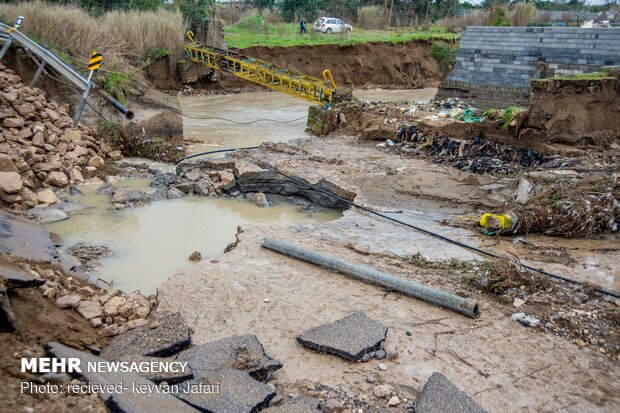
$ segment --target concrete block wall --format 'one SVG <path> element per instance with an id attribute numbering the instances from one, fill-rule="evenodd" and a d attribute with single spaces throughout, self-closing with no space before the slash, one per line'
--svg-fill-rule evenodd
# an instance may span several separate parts
<path id="1" fill-rule="evenodd" d="M 458 96 L 467 99 L 472 99 L 482 103 L 487 99 L 491 107 L 494 101 L 508 103 L 516 95 L 518 105 L 527 103 L 531 78 L 548 77 L 555 75 L 586 73 L 600 70 L 602 66 L 620 66 L 620 28 L 606 29 L 594 29 L 559 27 L 544 28 L 472 26 L 467 28 L 462 34 L 454 68 L 440 87 L 439 97 Z"/>

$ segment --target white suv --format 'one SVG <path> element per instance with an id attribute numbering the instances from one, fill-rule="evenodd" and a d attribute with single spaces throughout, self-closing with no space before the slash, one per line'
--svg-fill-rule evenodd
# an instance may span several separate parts
<path id="1" fill-rule="evenodd" d="M 313 27 L 315 31 L 319 31 L 323 33 L 329 34 L 334 33 L 341 33 L 345 32 L 347 33 L 352 32 L 352 26 L 343 22 L 341 19 L 330 17 L 322 17 L 315 21 Z"/>

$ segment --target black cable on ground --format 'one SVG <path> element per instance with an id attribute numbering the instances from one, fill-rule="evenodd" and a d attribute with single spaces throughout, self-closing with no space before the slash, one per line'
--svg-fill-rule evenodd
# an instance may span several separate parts
<path id="1" fill-rule="evenodd" d="M 420 232 L 475 252 L 495 259 L 500 259 L 499 255 L 437 233 L 397 219 L 363 206 L 355 203 L 328 191 L 303 181 L 272 168 L 264 168 L 274 172 L 304 187 L 308 188 L 338 200 L 356 208 L 398 224 L 402 225 Z M 545 270 L 520 263 L 520 266 L 528 270 L 559 280 L 572 284 L 584 286 L 582 282 L 549 272 Z M 214 153 L 232 152 L 237 150 L 248 149 L 256 149 L 259 147 L 252 147 L 248 148 L 226 149 L 205 152 L 189 156 L 178 161 L 177 164 L 183 162 L 184 160 Z M 594 291 L 617 298 L 620 298 L 620 293 L 600 287 L 593 287 Z"/>

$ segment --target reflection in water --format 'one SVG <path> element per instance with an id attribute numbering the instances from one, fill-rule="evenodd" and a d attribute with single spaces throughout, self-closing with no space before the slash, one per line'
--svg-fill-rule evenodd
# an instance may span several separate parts
<path id="1" fill-rule="evenodd" d="M 321 222 L 335 219 L 341 216 L 340 212 L 326 210 L 311 214 L 298 212 L 295 205 L 282 203 L 269 208 L 260 208 L 245 200 L 221 199 L 189 196 L 178 200 L 158 201 L 135 208 L 118 211 L 107 210 L 111 204 L 111 196 L 96 194 L 97 186 L 81 186 L 84 196 L 77 196 L 73 200 L 93 208 L 80 211 L 67 220 L 47 225 L 48 230 L 59 234 L 65 240 L 65 248 L 79 242 L 109 246 L 114 252 L 114 257 L 103 258 L 99 278 L 114 282 L 114 287 L 129 291 L 139 289 L 148 294 L 154 293 L 158 286 L 182 267 L 189 265 L 188 257 L 194 250 L 201 252 L 203 259 L 220 255 L 226 246 L 235 239 L 237 225 L 251 224 L 256 225 L 284 225 L 308 222 Z M 118 181 L 117 186 L 135 185 L 144 190 L 148 181 L 143 180 Z"/>
<path id="2" fill-rule="evenodd" d="M 191 146 L 188 150 L 191 154 L 215 149 L 248 147 L 255 146 L 267 141 L 280 142 L 309 136 L 305 133 L 307 112 L 311 103 L 281 93 L 271 92 L 252 92 L 230 95 L 192 96 L 182 98 L 181 102 L 182 110 L 185 115 L 197 118 L 211 118 L 209 119 L 196 119 L 184 117 L 184 136 L 186 140 L 192 140 L 204 142 Z M 222 119 L 234 120 L 236 122 L 248 122 L 264 119 L 276 120 L 284 123 L 269 121 L 263 121 L 247 124 L 229 122 Z"/>

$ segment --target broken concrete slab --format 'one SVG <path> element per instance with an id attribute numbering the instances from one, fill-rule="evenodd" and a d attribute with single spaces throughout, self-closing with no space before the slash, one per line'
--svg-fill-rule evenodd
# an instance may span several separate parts
<path id="1" fill-rule="evenodd" d="M 30 209 L 26 211 L 26 216 L 30 217 L 43 224 L 47 224 L 68 219 L 69 215 L 65 212 L 59 209 L 51 208 L 35 208 Z"/>
<path id="2" fill-rule="evenodd" d="M 306 398 L 294 399 L 290 401 L 284 403 L 278 406 L 268 408 L 265 412 L 272 413 L 315 413 L 319 411 L 319 407 L 320 401 L 316 399 L 307 397 Z"/>
<path id="3" fill-rule="evenodd" d="M 53 261 L 58 255 L 57 251 L 52 242 L 49 234 L 43 226 L 35 221 L 18 216 L 3 210 L 0 213 L 0 253 L 4 253 L 34 261 L 47 262 Z"/>
<path id="4" fill-rule="evenodd" d="M 181 384 L 178 397 L 204 413 L 253 413 L 267 406 L 269 402 L 275 395 L 275 391 L 273 387 L 262 383 L 254 379 L 244 372 L 237 370 L 225 368 L 210 371 L 207 377 L 191 380 Z"/>
<path id="5" fill-rule="evenodd" d="M 145 356 L 162 357 L 174 354 L 188 347 L 191 343 L 189 329 L 179 312 L 165 316 L 159 322 L 159 326 L 153 329 L 149 324 L 129 331 L 114 338 L 110 344 L 101 352 L 101 357 L 112 360 L 117 360 L 123 357 L 137 355 Z"/>
<path id="6" fill-rule="evenodd" d="M 141 376 L 158 384 L 164 382 L 165 382 L 169 385 L 180 383 L 194 378 L 191 368 L 188 364 L 183 371 L 175 372 L 170 371 L 166 372 L 149 371 L 140 374 Z M 145 356 L 139 356 L 135 355 L 133 356 L 125 356 L 116 361 L 133 363 L 152 362 L 168 362 L 177 361 L 171 357 L 165 358 Z"/>
<path id="7" fill-rule="evenodd" d="M 305 347 L 321 352 L 337 355 L 346 359 L 354 361 L 361 360 L 364 354 L 381 349 L 387 333 L 387 327 L 381 323 L 370 318 L 361 312 L 357 312 L 332 323 L 322 325 L 308 330 L 296 338 Z"/>
<path id="8" fill-rule="evenodd" d="M 416 413 L 486 413 L 486 411 L 474 401 L 465 393 L 448 380 L 443 374 L 436 372 L 430 376 L 421 393 L 416 399 L 414 409 Z"/>
<path id="9" fill-rule="evenodd" d="M 8 289 L 15 288 L 26 288 L 35 287 L 43 284 L 45 280 L 32 274 L 24 269 L 10 262 L 0 258 L 0 276 L 6 280 L 6 286 Z"/>
<path id="10" fill-rule="evenodd" d="M 259 379 L 265 378 L 267 374 L 281 368 L 282 363 L 266 354 L 264 348 L 256 336 L 252 335 L 230 337 L 204 344 L 185 350 L 177 355 L 176 360 L 188 362 L 196 378 L 208 377 L 210 371 L 223 368 L 231 368 L 247 372 L 253 377 Z"/>
<path id="11" fill-rule="evenodd" d="M 187 413 L 197 413 L 195 409 L 173 396 L 164 392 L 158 392 L 154 383 L 140 376 L 131 373 L 93 372 L 86 368 L 82 368 L 81 376 L 92 385 L 98 385 L 100 389 L 97 393 L 111 411 L 117 413 L 143 413 L 164 412 Z M 71 348 L 56 342 L 46 344 L 46 351 L 57 358 L 78 358 L 84 367 L 89 363 L 106 362 L 103 359 L 94 355 Z M 118 391 L 119 387 L 122 391 Z"/>

